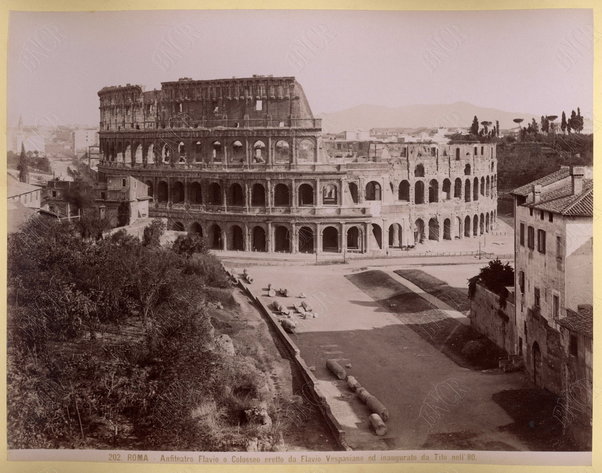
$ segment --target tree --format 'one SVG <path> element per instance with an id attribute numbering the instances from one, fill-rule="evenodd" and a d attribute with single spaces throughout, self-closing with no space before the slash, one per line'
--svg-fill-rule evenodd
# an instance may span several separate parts
<path id="1" fill-rule="evenodd" d="M 564 135 L 567 129 L 567 121 L 565 112 L 563 110 L 561 120 L 561 129 Z"/>
<path id="2" fill-rule="evenodd" d="M 578 107 L 576 116 L 575 117 L 572 127 L 577 133 L 580 133 L 583 129 L 584 122 L 583 117 L 582 117 L 580 112 L 580 108 Z"/>
<path id="3" fill-rule="evenodd" d="M 483 267 L 477 275 L 470 278 L 468 287 L 469 291 L 469 297 L 472 298 L 475 292 L 477 283 L 481 283 L 489 290 L 500 296 L 500 307 L 505 307 L 506 299 L 509 293 L 506 288 L 514 285 L 514 271 L 508 262 L 504 264 L 498 258 L 489 262 L 487 266 Z"/>
<path id="4" fill-rule="evenodd" d="M 479 122 L 477 116 L 475 115 L 473 119 L 472 124 L 470 129 L 470 133 L 476 136 L 477 135 L 479 134 Z"/>
<path id="5" fill-rule="evenodd" d="M 496 124 L 495 128 L 496 132 L 496 137 L 499 137 L 500 128 L 499 125 L 499 120 L 496 120 Z"/>
<path id="6" fill-rule="evenodd" d="M 556 129 L 556 124 L 553 122 L 559 117 L 555 115 L 549 115 L 545 117 L 548 124 L 548 128 L 546 131 L 553 133 L 555 133 Z"/>
<path id="7" fill-rule="evenodd" d="M 531 131 L 532 133 L 537 134 L 539 131 L 539 126 L 535 118 L 533 118 L 531 124 Z"/>
<path id="8" fill-rule="evenodd" d="M 22 144 L 21 148 L 21 152 L 17 168 L 19 172 L 19 182 L 29 182 L 29 174 L 28 159 L 25 151 L 23 142 Z"/>
<path id="9" fill-rule="evenodd" d="M 205 239 L 197 233 L 191 232 L 186 235 L 182 235 L 178 236 L 173 245 L 173 251 L 178 254 L 183 255 L 188 258 L 191 258 L 193 254 L 197 253 L 206 254 L 208 250 Z"/>
<path id="10" fill-rule="evenodd" d="M 160 240 L 166 229 L 165 223 L 160 219 L 153 219 L 150 225 L 144 228 L 143 233 L 143 246 L 159 248 L 161 244 Z"/>

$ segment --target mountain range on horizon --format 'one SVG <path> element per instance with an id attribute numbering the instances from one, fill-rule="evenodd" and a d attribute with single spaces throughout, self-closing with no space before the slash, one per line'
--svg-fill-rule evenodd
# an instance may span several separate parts
<path id="1" fill-rule="evenodd" d="M 541 115 L 526 113 L 505 111 L 500 109 L 477 106 L 467 102 L 456 102 L 451 104 L 424 104 L 393 107 L 366 104 L 330 113 L 318 113 L 316 118 L 322 118 L 322 128 L 324 133 L 337 133 L 347 130 L 368 130 L 372 128 L 385 128 L 389 127 L 410 128 L 434 128 L 439 127 L 454 128 L 458 127 L 465 128 L 470 127 L 474 116 L 478 117 L 479 122 L 487 120 L 493 122 L 499 121 L 501 130 L 518 126 L 512 121 L 516 118 L 524 118 L 523 127 L 534 118 L 539 124 Z M 560 126 L 560 118 L 563 111 L 559 111 L 556 123 Z M 570 110 L 565 110 L 566 115 L 570 117 Z M 586 129 L 589 120 L 585 118 Z"/>

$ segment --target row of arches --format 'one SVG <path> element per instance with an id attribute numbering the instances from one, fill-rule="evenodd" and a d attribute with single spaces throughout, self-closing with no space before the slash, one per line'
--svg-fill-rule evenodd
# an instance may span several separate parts
<path id="1" fill-rule="evenodd" d="M 250 195 L 246 196 L 246 190 L 240 183 L 232 183 L 224 190 L 219 182 L 201 183 L 197 181 L 190 183 L 186 186 L 182 181 L 176 181 L 171 184 L 164 180 L 159 180 L 155 190 L 153 181 L 148 180 L 144 183 L 148 186 L 148 195 L 154 197 L 156 201 L 162 203 L 171 202 L 176 204 L 187 202 L 193 204 L 224 205 L 224 201 L 229 206 L 246 206 L 248 201 L 251 207 L 265 207 L 268 201 L 266 187 L 260 183 L 255 183 L 250 186 L 249 191 Z M 286 207 L 293 205 L 289 185 L 278 182 L 273 188 L 273 205 Z M 297 187 L 297 206 L 315 206 L 316 198 L 314 185 L 303 183 Z M 338 186 L 332 184 L 323 184 L 322 189 L 322 204 L 338 204 L 339 198 Z"/>
<path id="2" fill-rule="evenodd" d="M 263 225 L 257 224 L 246 227 L 237 223 L 212 223 L 204 227 L 198 222 L 191 223 L 187 231 L 195 232 L 206 238 L 209 248 L 219 250 L 267 252 L 267 251 L 286 252 L 315 253 L 317 248 L 322 252 L 340 252 L 343 247 L 349 252 L 364 252 L 369 249 L 383 251 L 385 243 L 390 249 L 416 245 L 429 240 L 436 241 L 458 239 L 482 235 L 491 231 L 496 218 L 495 211 L 485 213 L 445 218 L 442 221 L 436 217 L 415 219 L 411 229 L 397 222 L 389 224 L 385 234 L 387 240 L 383 241 L 383 227 L 376 223 L 364 225 L 354 225 L 343 230 L 334 225 L 328 225 L 318 231 L 307 225 L 300 226 L 293 235 L 290 226 L 283 224 L 275 224 L 270 230 Z M 176 220 L 171 226 L 171 230 L 186 231 L 185 224 Z"/>
<path id="3" fill-rule="evenodd" d="M 152 164 L 185 164 L 211 162 L 224 163 L 249 163 L 260 164 L 268 162 L 279 163 L 290 163 L 293 159 L 293 155 L 299 162 L 314 162 L 316 157 L 316 147 L 315 140 L 308 138 L 302 139 L 293 146 L 292 141 L 285 139 L 277 139 L 272 143 L 266 139 L 247 140 L 243 138 L 225 138 L 219 139 L 204 139 L 169 142 L 148 143 L 140 142 L 106 142 L 101 139 L 101 150 L 106 161 L 133 165 Z"/>
<path id="4" fill-rule="evenodd" d="M 479 196 L 487 197 L 494 196 L 495 190 L 496 176 L 482 176 L 481 178 L 475 177 L 474 180 L 467 179 L 463 182 L 461 178 L 454 179 L 453 192 L 451 180 L 447 178 L 443 180 L 440 192 L 439 181 L 435 179 L 431 179 L 428 183 L 428 189 L 425 182 L 420 180 L 414 182 L 413 186 L 406 180 L 401 181 L 398 187 L 398 200 L 409 202 L 413 187 L 414 203 L 419 204 L 429 202 L 437 202 L 441 200 L 449 200 L 453 198 L 463 199 L 467 202 L 479 200 Z"/>

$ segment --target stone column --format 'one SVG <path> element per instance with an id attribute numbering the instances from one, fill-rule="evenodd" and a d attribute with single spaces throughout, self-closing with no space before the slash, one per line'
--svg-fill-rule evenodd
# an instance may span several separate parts
<path id="1" fill-rule="evenodd" d="M 290 241 L 291 246 L 290 251 L 291 249 L 291 253 L 297 253 L 298 251 L 298 231 L 296 222 L 292 222 L 291 225 L 291 243 Z"/>
<path id="2" fill-rule="evenodd" d="M 316 243 L 315 247 L 316 253 L 321 254 L 322 252 L 322 233 L 323 229 L 321 224 L 316 224 L 316 229 L 315 233 Z"/>
<path id="3" fill-rule="evenodd" d="M 273 227 L 272 222 L 268 222 L 267 225 L 266 237 L 266 241 L 267 251 L 271 253 L 275 252 L 274 251 L 274 246 Z"/>

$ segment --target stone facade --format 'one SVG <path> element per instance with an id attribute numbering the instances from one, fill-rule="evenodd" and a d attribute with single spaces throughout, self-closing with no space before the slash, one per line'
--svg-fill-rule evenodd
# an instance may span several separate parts
<path id="1" fill-rule="evenodd" d="M 489 232 L 497 218 L 497 163 L 494 144 L 468 143 L 440 145 L 426 143 L 394 144 L 375 143 L 369 146 L 357 145 L 348 149 L 363 151 L 337 156 L 329 153 L 322 141 L 320 120 L 314 118 L 301 85 L 292 77 L 255 76 L 251 78 L 201 81 L 186 79 L 162 83 L 162 89 L 144 93 L 141 86 L 107 87 L 100 91 L 100 145 L 102 160 L 98 169 L 102 176 L 132 176 L 147 184 L 152 200 L 150 216 L 168 218 L 171 229 L 195 231 L 207 236 L 211 248 L 245 251 L 295 252 L 335 252 L 384 254 L 430 240 L 470 238 Z"/>

